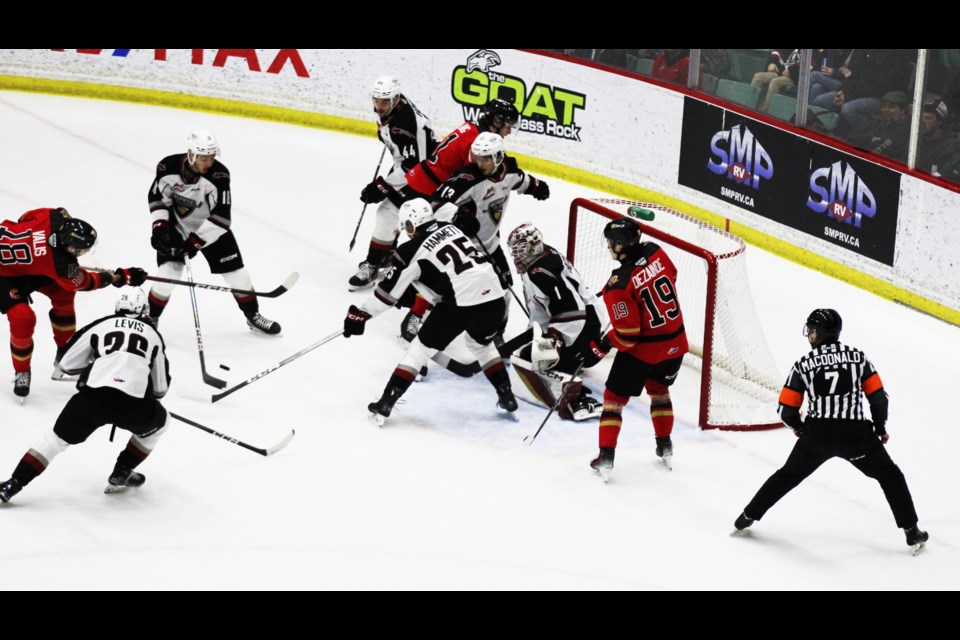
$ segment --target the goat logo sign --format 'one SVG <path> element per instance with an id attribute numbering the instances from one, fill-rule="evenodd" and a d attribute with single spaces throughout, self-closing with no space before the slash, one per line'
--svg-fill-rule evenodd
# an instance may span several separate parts
<path id="1" fill-rule="evenodd" d="M 570 90 L 534 81 L 532 84 L 523 78 L 504 73 L 498 68 L 503 64 L 499 53 L 486 49 L 479 49 L 467 57 L 465 64 L 456 66 L 453 71 L 451 91 L 453 99 L 462 106 L 465 120 L 476 122 L 488 101 L 499 98 L 516 105 L 520 117 L 515 126 L 519 130 L 574 141 L 580 141 L 581 126 L 577 124 L 577 114 L 585 109 L 587 95 Z"/>

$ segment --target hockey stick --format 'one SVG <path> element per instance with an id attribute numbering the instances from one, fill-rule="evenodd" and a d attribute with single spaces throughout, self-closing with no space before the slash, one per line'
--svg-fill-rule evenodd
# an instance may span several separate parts
<path id="1" fill-rule="evenodd" d="M 364 203 L 359 219 L 349 246 L 349 252 L 353 249 L 359 229 L 367 207 L 367 203 Z M 384 146 L 383 150 L 372 180 L 373 182 L 377 179 L 386 151 L 386 146 Z"/>
<path id="2" fill-rule="evenodd" d="M 493 268 L 498 277 L 501 281 L 501 283 L 505 283 L 503 276 L 498 266 L 491 255 L 480 241 L 475 236 L 471 236 L 470 239 L 475 245 L 479 246 Z M 526 308 L 525 304 L 521 301 L 511 286 L 506 286 L 529 320 L 530 315 Z"/>
<path id="3" fill-rule="evenodd" d="M 249 295 L 261 297 L 274 298 L 278 297 L 287 291 L 295 285 L 299 278 L 299 274 L 294 272 L 279 286 L 273 290 L 268 292 L 261 292 L 248 290 L 236 289 L 229 287 L 199 283 L 166 278 L 157 276 L 147 276 L 146 279 L 148 280 L 178 285 L 188 286 L 192 288 L 200 288 L 226 292 L 234 294 Z"/>
<path id="4" fill-rule="evenodd" d="M 462 377 L 469 378 L 478 373 L 482 370 L 479 362 L 475 360 L 467 364 L 452 358 L 442 351 L 438 351 L 430 358 L 435 362 L 456 375 Z"/>
<path id="5" fill-rule="evenodd" d="M 291 430 L 280 442 L 266 449 L 256 447 L 220 432 L 214 430 L 185 417 L 170 412 L 170 416 L 175 419 L 244 448 L 250 450 L 263 456 L 269 456 L 286 447 L 295 435 L 295 431 Z"/>
<path id="6" fill-rule="evenodd" d="M 534 434 L 524 437 L 523 442 L 529 446 L 533 444 L 533 443 L 551 416 L 559 406 L 565 396 L 563 388 L 556 401 L 547 414 Z M 584 367 L 584 363 L 582 360 L 574 371 L 571 377 L 571 382 L 580 374 Z"/>
<path id="7" fill-rule="evenodd" d="M 178 388 L 178 395 L 184 397 L 206 402 L 214 403 L 265 376 L 328 342 L 342 334 L 344 330 L 339 330 L 288 357 L 276 364 L 238 384 L 220 393 L 210 394 L 203 394 L 195 392 L 193 389 L 186 389 Z"/>
<path id="8" fill-rule="evenodd" d="M 190 287 L 190 295 L 194 320 L 202 378 L 205 384 L 221 389 L 227 386 L 227 381 L 215 377 L 209 374 L 206 368 L 203 342 L 196 298 L 194 288 Z M 185 262 L 188 280 L 191 284 L 193 280 L 190 258 L 186 258 Z"/>

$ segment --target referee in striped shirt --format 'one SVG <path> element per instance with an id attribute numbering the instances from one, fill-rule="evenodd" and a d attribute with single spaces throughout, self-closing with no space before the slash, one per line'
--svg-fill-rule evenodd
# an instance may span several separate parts
<path id="1" fill-rule="evenodd" d="M 815 309 L 807 319 L 803 332 L 813 349 L 793 365 L 779 398 L 779 411 L 783 422 L 793 429 L 798 439 L 785 464 L 766 481 L 735 522 L 736 530 L 745 529 L 764 516 L 769 509 L 826 461 L 834 457 L 845 458 L 865 475 L 878 481 L 893 513 L 897 526 L 904 529 L 908 544 L 916 548 L 928 540 L 928 534 L 917 527 L 918 517 L 904 476 L 883 445 L 890 440 L 885 428 L 888 412 L 888 398 L 877 371 L 862 351 L 838 342 L 843 323 L 840 316 L 834 309 Z M 801 419 L 800 411 L 805 394 L 809 403 L 806 420 Z M 864 394 L 869 404 L 872 421 L 866 418 L 862 402 Z"/>

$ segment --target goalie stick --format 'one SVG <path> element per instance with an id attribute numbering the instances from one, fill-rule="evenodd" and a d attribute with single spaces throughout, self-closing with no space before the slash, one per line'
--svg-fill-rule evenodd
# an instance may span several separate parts
<path id="1" fill-rule="evenodd" d="M 239 446 L 264 456 L 269 456 L 286 447 L 295 435 L 295 431 L 291 430 L 280 442 L 268 448 L 259 448 L 205 426 L 190 419 L 171 412 L 170 416 L 175 419 Z"/>
<path id="2" fill-rule="evenodd" d="M 274 298 L 278 297 L 287 291 L 295 285 L 299 278 L 299 274 L 294 272 L 279 286 L 271 291 L 267 292 L 261 292 L 249 290 L 236 289 L 229 287 L 180 280 L 172 279 L 156 276 L 147 276 L 146 280 L 161 282 L 171 284 L 186 286 L 193 288 L 200 288 L 226 292 L 233 294 L 250 295 L 261 297 Z"/>

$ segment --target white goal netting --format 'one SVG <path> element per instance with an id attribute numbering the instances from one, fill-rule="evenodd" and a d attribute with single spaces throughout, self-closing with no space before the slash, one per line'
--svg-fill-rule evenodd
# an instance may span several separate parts
<path id="1" fill-rule="evenodd" d="M 602 231 L 609 220 L 625 216 L 630 206 L 639 206 L 656 213 L 652 222 L 639 221 L 645 238 L 660 245 L 678 268 L 677 290 L 690 347 L 684 363 L 701 371 L 700 427 L 732 430 L 755 430 L 782 426 L 776 413 L 777 397 L 783 383 L 766 342 L 755 310 L 746 271 L 745 245 L 740 238 L 662 205 L 615 199 L 578 199 L 571 202 L 567 254 L 591 288 L 600 291 L 616 265 L 609 255 Z"/>

